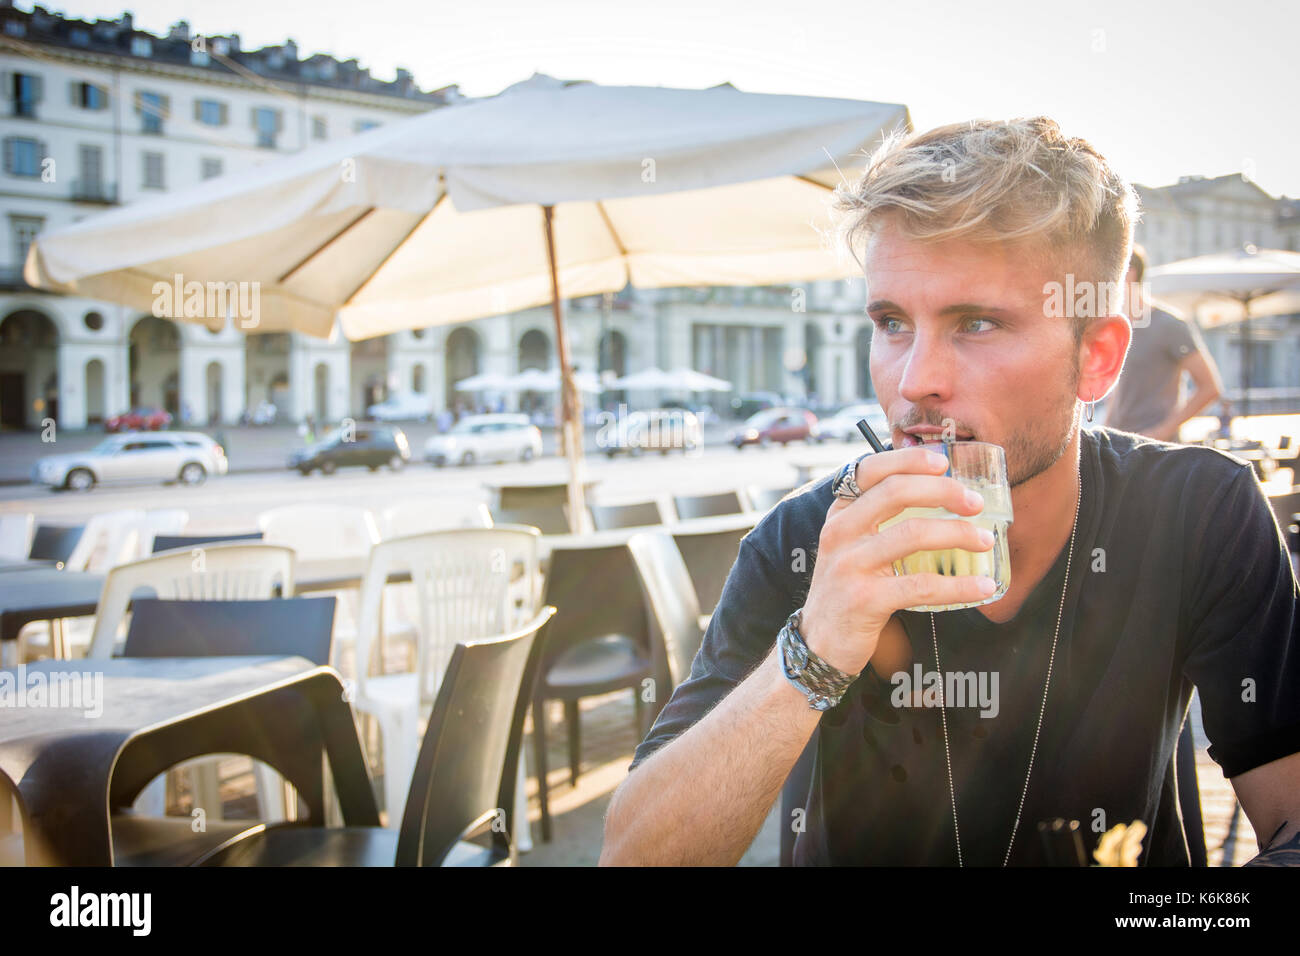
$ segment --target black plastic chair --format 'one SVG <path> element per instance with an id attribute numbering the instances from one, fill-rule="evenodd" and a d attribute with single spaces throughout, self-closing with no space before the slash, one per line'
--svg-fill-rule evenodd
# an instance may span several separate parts
<path id="1" fill-rule="evenodd" d="M 580 768 L 580 699 L 630 688 L 633 692 L 638 738 L 646 730 L 641 695 L 642 681 L 656 675 L 646 611 L 634 562 L 625 543 L 598 547 L 563 547 L 552 549 L 543 603 L 558 608 L 545 644 L 541 667 L 533 699 L 533 738 L 543 840 L 550 841 L 551 833 L 547 780 L 546 702 L 558 699 L 564 702 L 571 780 L 576 785 Z"/>
<path id="2" fill-rule="evenodd" d="M 266 655 L 299 655 L 319 665 L 329 664 L 336 599 L 329 597 L 220 601 L 196 601 L 137 598 L 132 603 L 132 617 L 123 652 L 124 657 L 178 657 Z M 192 820 L 187 817 L 163 817 L 129 812 L 113 814 L 112 827 L 115 860 L 119 866 L 154 866 L 187 865 L 237 835 L 261 825 L 250 821 L 206 820 L 206 832 L 197 835 L 191 831 Z"/>
<path id="3" fill-rule="evenodd" d="M 738 514 L 745 510 L 737 492 L 733 491 L 700 496 L 674 496 L 673 501 L 679 518 L 683 520 L 722 515 Z"/>
<path id="4" fill-rule="evenodd" d="M 132 616 L 123 653 L 124 657 L 177 657 L 265 655 L 297 655 L 323 666 L 329 664 L 336 599 L 331 596 L 257 600 L 197 601 L 138 598 L 132 602 Z"/>
<path id="5" fill-rule="evenodd" d="M 29 560 L 48 560 L 56 562 L 61 566 L 66 563 L 78 544 L 85 530 L 85 525 L 64 526 L 38 524 L 35 529 L 29 553 Z"/>
<path id="6" fill-rule="evenodd" d="M 399 830 L 371 827 L 320 828 L 285 824 L 239 835 L 204 857 L 198 866 L 441 866 L 513 865 L 517 860 L 514 835 L 522 824 L 513 819 L 516 776 L 530 685 L 536 677 L 548 622 L 556 610 L 547 606 L 524 628 L 502 637 L 458 644 L 454 650 L 425 733 Z M 483 844 L 467 842 L 482 837 Z M 504 814 L 504 826 L 495 825 Z"/>
<path id="7" fill-rule="evenodd" d="M 512 524 L 536 527 L 542 534 L 570 534 L 571 529 L 568 519 L 568 505 L 554 505 L 517 508 L 498 508 L 492 514 L 494 525 Z"/>
<path id="8" fill-rule="evenodd" d="M 661 695 L 665 701 L 674 689 L 689 676 L 692 663 L 701 644 L 703 633 L 700 626 L 700 610 L 690 575 L 679 551 L 671 536 L 665 532 L 643 532 L 630 537 L 627 546 L 635 564 L 652 631 L 652 659 L 662 656 L 667 672 L 668 684 Z"/>
<path id="9" fill-rule="evenodd" d="M 674 529 L 673 538 L 689 570 L 700 607 L 708 614 L 715 609 L 720 598 L 727 578 L 739 552 L 740 542 L 751 529 L 743 527 L 729 530 L 701 532 Z"/>
<path id="10" fill-rule="evenodd" d="M 633 504 L 619 505 L 590 505 L 594 528 L 598 531 L 626 528 L 663 525 L 663 517 L 658 502 L 648 501 Z"/>
<path id="11" fill-rule="evenodd" d="M 163 551 L 181 548 L 190 548 L 210 544 L 237 541 L 259 541 L 264 539 L 261 531 L 241 534 L 221 535 L 155 535 L 151 553 L 156 554 Z"/>

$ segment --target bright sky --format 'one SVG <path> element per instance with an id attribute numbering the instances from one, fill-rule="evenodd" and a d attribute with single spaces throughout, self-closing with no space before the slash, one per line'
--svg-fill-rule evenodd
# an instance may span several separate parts
<path id="1" fill-rule="evenodd" d="M 455 84 L 468 96 L 490 95 L 536 72 L 605 84 L 706 88 L 726 81 L 745 91 L 827 96 L 905 103 L 918 129 L 978 117 L 1048 114 L 1068 133 L 1090 139 L 1131 181 L 1162 186 L 1190 174 L 1213 176 L 1243 171 L 1272 195 L 1300 196 L 1300 126 L 1294 100 L 1300 85 L 1300 2 L 1276 0 L 941 0 L 915 4 L 876 0 L 703 0 L 365 0 L 132 0 L 136 27 L 163 34 L 179 18 L 204 35 L 238 32 L 245 50 L 296 39 L 301 57 L 322 51 L 357 60 L 380 79 L 391 79 L 396 66 L 409 67 L 423 90 Z M 49 7 L 78 17 L 116 19 L 124 0 L 46 0 Z"/>

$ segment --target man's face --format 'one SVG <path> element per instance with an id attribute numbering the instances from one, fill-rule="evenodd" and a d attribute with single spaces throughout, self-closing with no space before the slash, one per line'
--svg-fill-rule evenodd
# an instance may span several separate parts
<path id="1" fill-rule="evenodd" d="M 870 370 L 878 398 L 890 420 L 895 449 L 919 443 L 903 430 L 920 425 L 955 428 L 958 438 L 992 442 L 1005 448 L 1010 482 L 1013 488 L 1047 469 L 1066 451 L 1077 418 L 1078 355 L 1070 318 L 1046 314 L 1044 284 L 1063 281 L 1063 276 L 1028 263 L 1024 249 L 960 242 L 923 243 L 906 240 L 887 227 L 872 239 L 865 253 L 868 313 L 875 324 L 870 353 Z"/>

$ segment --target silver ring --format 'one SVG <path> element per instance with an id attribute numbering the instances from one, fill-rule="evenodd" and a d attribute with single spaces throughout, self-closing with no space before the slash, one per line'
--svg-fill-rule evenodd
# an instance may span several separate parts
<path id="1" fill-rule="evenodd" d="M 856 468 L 858 459 L 845 464 L 832 483 L 832 492 L 835 497 L 847 500 L 852 500 L 861 496 L 862 492 L 856 481 Z"/>

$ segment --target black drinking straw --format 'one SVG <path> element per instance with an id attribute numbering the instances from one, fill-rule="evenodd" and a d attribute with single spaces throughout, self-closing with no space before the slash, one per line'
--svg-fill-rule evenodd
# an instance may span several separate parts
<path id="1" fill-rule="evenodd" d="M 865 418 L 857 422 L 857 427 L 872 447 L 874 452 L 879 453 L 885 451 L 884 445 L 878 438 L 870 427 Z"/>

